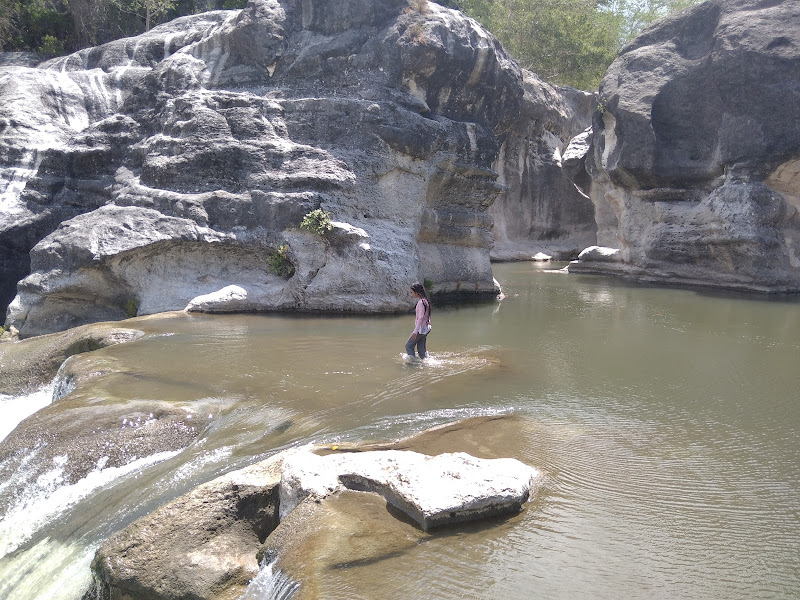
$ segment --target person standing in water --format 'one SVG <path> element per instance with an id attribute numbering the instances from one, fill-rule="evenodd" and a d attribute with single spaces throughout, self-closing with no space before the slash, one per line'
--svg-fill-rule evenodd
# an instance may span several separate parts
<path id="1" fill-rule="evenodd" d="M 431 304 L 427 297 L 424 286 L 417 282 L 411 285 L 411 293 L 414 298 L 418 299 L 415 310 L 416 316 L 415 323 L 415 327 L 405 346 L 408 356 L 415 356 L 415 346 L 420 358 L 425 358 L 427 354 L 426 345 L 427 336 L 431 329 Z"/>

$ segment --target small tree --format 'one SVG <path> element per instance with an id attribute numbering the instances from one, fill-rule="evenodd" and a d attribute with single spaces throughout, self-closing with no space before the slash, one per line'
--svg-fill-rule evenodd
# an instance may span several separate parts
<path id="1" fill-rule="evenodd" d="M 164 15 L 175 7 L 176 0 L 108 0 L 122 12 L 135 15 L 145 20 L 145 31 L 149 31 L 154 21 Z"/>

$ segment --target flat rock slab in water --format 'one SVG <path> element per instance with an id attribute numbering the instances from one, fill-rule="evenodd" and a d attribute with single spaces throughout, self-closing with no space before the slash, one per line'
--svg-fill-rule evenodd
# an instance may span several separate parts
<path id="1" fill-rule="evenodd" d="M 530 495 L 531 488 L 540 477 L 539 471 L 512 458 L 482 459 L 463 453 L 452 453 L 430 456 L 410 451 L 395 450 L 319 455 L 313 453 L 308 446 L 289 454 L 284 460 L 280 490 L 281 519 L 307 497 L 321 499 L 346 489 L 376 492 L 413 519 L 426 531 L 431 528 L 519 511 Z"/>

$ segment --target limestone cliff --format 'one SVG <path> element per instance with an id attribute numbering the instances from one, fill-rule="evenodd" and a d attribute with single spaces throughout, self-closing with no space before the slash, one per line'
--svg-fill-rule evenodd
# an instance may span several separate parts
<path id="1" fill-rule="evenodd" d="M 25 337 L 95 321 L 183 308 L 190 304 L 203 310 L 282 310 L 384 312 L 408 309 L 408 284 L 428 278 L 435 294 L 492 295 L 498 292 L 490 267 L 493 217 L 488 210 L 509 177 L 500 149 L 520 128 L 525 92 L 522 72 L 494 39 L 473 20 L 431 2 L 415 10 L 404 0 L 345 0 L 334 4 L 320 0 L 252 0 L 244 10 L 212 12 L 179 19 L 135 38 L 120 40 L 32 67 L 0 67 L 0 97 L 4 116 L 0 146 L 0 265 L 4 305 L 12 299 L 7 318 Z M 304 214 L 318 208 L 331 213 L 335 228 L 323 237 L 298 228 Z M 271 273 L 267 260 L 286 244 L 295 272 L 290 276 Z"/>
<path id="2" fill-rule="evenodd" d="M 536 254 L 543 253 L 555 259 L 575 258 L 582 248 L 596 243 L 597 228 L 594 217 L 594 207 L 589 197 L 564 174 L 564 160 L 569 141 L 591 125 L 591 117 L 596 105 L 595 94 L 550 85 L 531 72 L 523 71 L 524 96 L 517 124 L 504 139 L 494 166 L 504 187 L 489 210 L 493 218 L 494 245 L 491 252 L 492 260 L 529 260 Z"/>
<path id="3" fill-rule="evenodd" d="M 705 285 L 772 292 L 800 292 L 800 8 L 795 0 L 711 0 L 657 23 L 626 47 L 609 69 L 601 84 L 599 106 L 593 121 L 593 141 L 584 165 L 592 176 L 591 195 L 595 208 L 599 243 L 619 252 L 587 252 L 569 271 L 615 273 L 642 280 Z"/>

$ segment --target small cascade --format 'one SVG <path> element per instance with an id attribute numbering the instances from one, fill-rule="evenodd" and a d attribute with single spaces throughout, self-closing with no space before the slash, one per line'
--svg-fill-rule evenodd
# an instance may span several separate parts
<path id="1" fill-rule="evenodd" d="M 23 159 L 15 165 L 5 168 L 0 168 L 0 212 L 10 215 L 18 213 L 21 209 L 18 200 L 27 183 L 37 172 L 42 161 L 43 155 L 39 150 L 34 148 L 24 152 Z"/>
<path id="2" fill-rule="evenodd" d="M 50 109 L 54 111 L 60 120 L 67 128 L 78 132 L 87 128 L 91 122 L 86 109 L 86 100 L 84 91 L 71 74 L 53 71 L 45 71 L 46 82 L 52 88 L 49 95 L 50 101 Z"/>
<path id="3" fill-rule="evenodd" d="M 57 105 L 59 115 L 63 117 L 69 127 L 77 131 L 84 129 L 91 123 L 105 118 L 116 112 L 121 104 L 122 96 L 119 90 L 119 85 L 122 80 L 118 69 L 114 69 L 115 73 L 111 74 L 100 68 L 90 68 L 91 47 L 50 62 L 43 69 L 53 89 L 52 97 Z M 137 39 L 132 56 L 127 65 L 119 68 L 124 69 L 132 64 L 139 44 Z M 83 118 L 75 119 L 73 114 L 77 110 Z"/>
<path id="4" fill-rule="evenodd" d="M 135 59 L 141 43 L 141 38 L 137 38 L 131 52 L 128 51 L 128 43 L 125 44 L 125 51 L 128 56 L 128 60 L 126 64 L 118 67 L 114 69 L 113 80 L 113 87 L 115 91 L 115 96 L 117 111 L 121 107 L 124 101 L 123 89 L 126 73 L 133 68 L 142 67 Z"/>
<path id="5" fill-rule="evenodd" d="M 85 100 L 85 107 L 90 116 L 92 121 L 97 121 L 107 117 L 118 110 L 117 93 L 112 94 L 107 83 L 110 77 L 113 88 L 117 80 L 100 69 L 92 69 L 79 73 L 75 73 L 73 77 L 83 91 Z"/>
<path id="6" fill-rule="evenodd" d="M 15 72 L 14 93 L 8 95 L 3 108 L 9 124 L 4 132 L 4 136 L 13 149 L 13 153 L 7 154 L 7 162 L 0 167 L 0 215 L 6 220 L 26 211 L 25 203 L 20 202 L 20 197 L 30 180 L 36 176 L 47 150 L 61 147 L 72 133 L 84 130 L 91 123 L 91 117 L 87 110 L 87 93 L 102 97 L 102 91 L 92 92 L 85 76 L 83 78 L 85 91 L 75 77 L 76 72 L 62 72 L 61 63 L 56 63 L 49 69 L 28 69 Z M 108 111 L 112 108 L 109 101 L 98 102 L 101 111 Z"/>
<path id="7" fill-rule="evenodd" d="M 258 574 L 250 583 L 244 593 L 240 596 L 239 600 L 291 600 L 301 585 L 277 568 L 277 556 L 270 559 L 264 561 Z"/>
<path id="8" fill-rule="evenodd" d="M 50 62 L 46 68 L 49 70 L 56 70 L 63 73 L 78 70 L 86 70 L 87 68 L 90 48 L 71 54 L 57 59 L 51 63 Z"/>
<path id="9" fill-rule="evenodd" d="M 0 414 L 2 414 L 2 419 L 0 419 L 0 442 L 4 439 L 15 429 L 18 424 L 26 418 L 52 402 L 54 386 L 51 384 L 28 394 L 20 396 L 12 396 L 0 394 Z"/>
<path id="10" fill-rule="evenodd" d="M 165 36 L 164 43 L 164 49 L 163 60 L 169 57 L 171 53 L 170 50 L 172 45 L 172 41 L 178 34 L 176 31 Z"/>
<path id="11" fill-rule="evenodd" d="M 141 43 L 141 38 L 137 38 L 132 51 L 129 57 L 129 60 L 127 66 L 131 67 L 135 61 L 138 64 L 136 57 L 138 51 Z M 127 50 L 127 44 L 126 46 L 126 52 Z"/>
<path id="12" fill-rule="evenodd" d="M 96 546 L 81 540 L 69 542 L 57 539 L 44 538 L 29 547 L 26 551 L 15 553 L 0 560 L 0 597 L 6 600 L 30 600 L 34 598 L 53 600 L 76 600 L 80 598 L 82 591 L 90 587 L 92 580 L 89 565 L 96 551 Z M 29 574 L 44 570 L 57 574 L 50 578 L 33 578 Z M 87 597 L 96 600 L 93 596 Z"/>
<path id="13" fill-rule="evenodd" d="M 65 361 L 61 365 L 52 383 L 52 401 L 55 402 L 68 395 L 74 390 L 76 385 L 74 376 L 65 366 L 73 360 L 73 355 Z"/>
<path id="14" fill-rule="evenodd" d="M 87 475 L 74 483 L 67 483 L 68 455 L 53 456 L 42 473 L 40 468 L 46 455 L 42 446 L 37 446 L 24 456 L 15 455 L 0 463 L 0 471 L 6 478 L 4 483 L 0 484 L 0 505 L 4 510 L 0 517 L 0 559 L 14 552 L 41 531 L 54 523 L 77 504 L 113 482 L 136 476 L 148 467 L 176 456 L 180 451 L 164 451 L 140 458 L 118 467 L 106 466 L 109 457 L 102 457 Z"/>

